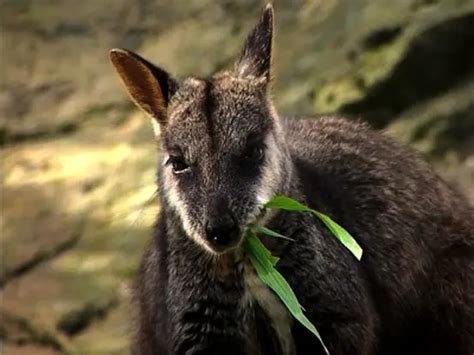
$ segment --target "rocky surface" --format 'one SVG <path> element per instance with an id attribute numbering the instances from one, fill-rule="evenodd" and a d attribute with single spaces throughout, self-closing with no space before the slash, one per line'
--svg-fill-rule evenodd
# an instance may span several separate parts
<path id="1" fill-rule="evenodd" d="M 119 46 L 137 51 L 179 76 L 192 73 L 204 76 L 218 69 L 230 67 L 245 34 L 255 20 L 262 3 L 257 1 L 178 0 L 173 2 L 112 0 L 80 2 L 70 0 L 50 1 L 17 0 L 0 2 L 1 49 L 0 126 L 2 174 L 1 205 L 0 335 L 3 345 L 1 354 L 126 354 L 130 327 L 130 282 L 149 234 L 157 209 L 154 182 L 155 146 L 147 119 L 130 105 L 107 59 L 107 49 Z M 413 146 L 436 165 L 441 174 L 464 190 L 469 199 L 474 202 L 474 13 L 473 0 L 339 0 L 285 1 L 276 1 L 277 31 L 275 61 L 275 98 L 281 113 L 342 112 L 352 117 L 362 117 L 402 142 Z"/>

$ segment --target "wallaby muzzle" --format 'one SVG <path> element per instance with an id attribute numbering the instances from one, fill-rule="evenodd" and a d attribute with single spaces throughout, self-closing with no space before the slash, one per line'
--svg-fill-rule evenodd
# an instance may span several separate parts
<path id="1" fill-rule="evenodd" d="M 206 240 L 210 247 L 219 253 L 223 252 L 234 247 L 239 243 L 241 236 L 240 228 L 237 220 L 234 214 L 229 207 L 228 203 L 224 197 L 220 196 L 212 196 L 207 220 L 205 226 Z"/>

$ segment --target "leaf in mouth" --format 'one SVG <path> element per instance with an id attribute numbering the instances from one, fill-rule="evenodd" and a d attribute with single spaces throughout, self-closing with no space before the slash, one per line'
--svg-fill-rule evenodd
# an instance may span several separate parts
<path id="1" fill-rule="evenodd" d="M 294 211 L 307 212 L 311 213 L 322 221 L 323 223 L 336 238 L 360 261 L 363 251 L 359 244 L 357 242 L 347 231 L 328 216 L 322 213 L 312 209 L 295 200 L 285 196 L 276 196 L 266 203 L 264 204 L 264 208 L 273 209 L 280 209 L 290 211 Z"/>
<path id="2" fill-rule="evenodd" d="M 275 268 L 278 262 L 279 258 L 275 257 L 271 253 L 263 244 L 257 236 L 257 233 L 266 235 L 272 237 L 294 241 L 294 240 L 258 224 L 251 224 L 247 229 L 244 243 L 244 247 L 257 274 L 264 284 L 274 291 L 293 316 L 299 322 L 316 336 L 327 354 L 330 354 L 317 329 L 305 315 L 304 311 L 291 287 L 281 274 Z M 263 205 L 263 208 L 272 209 L 278 209 L 292 211 L 308 212 L 319 218 L 328 229 L 359 261 L 362 256 L 363 250 L 356 241 L 347 231 L 328 216 L 318 211 L 314 210 L 295 200 L 285 196 L 277 196 L 272 199 Z"/>
<path id="3" fill-rule="evenodd" d="M 275 268 L 278 259 L 271 255 L 270 251 L 266 248 L 253 231 L 249 229 L 246 236 L 244 246 L 247 252 L 251 262 L 262 282 L 274 291 L 293 316 L 298 321 L 318 338 L 327 354 L 329 353 L 317 329 L 305 315 L 302 307 L 298 301 L 296 296 L 288 283 L 280 273 Z"/>

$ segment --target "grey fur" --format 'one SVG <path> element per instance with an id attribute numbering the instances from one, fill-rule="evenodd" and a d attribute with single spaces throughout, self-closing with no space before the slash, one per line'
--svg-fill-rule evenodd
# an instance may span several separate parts
<path id="1" fill-rule="evenodd" d="M 315 323 L 332 354 L 471 354 L 474 349 L 473 212 L 464 199 L 436 175 L 431 168 L 411 151 L 363 124 L 339 118 L 283 119 L 277 115 L 268 94 L 270 72 L 273 11 L 267 6 L 259 23 L 248 39 L 234 72 L 219 73 L 207 79 L 189 78 L 179 83 L 170 95 L 161 79 L 157 77 L 166 106 L 166 120 L 160 119 L 164 157 L 158 175 L 161 209 L 153 238 L 138 273 L 135 294 L 138 307 L 138 318 L 134 348 L 135 354 L 321 354 L 322 350 L 316 338 L 296 322 L 289 321 L 292 339 L 283 339 L 285 317 L 276 317 L 275 301 L 253 288 L 247 260 L 240 245 L 245 226 L 254 218 L 296 241 L 262 239 L 280 260 L 277 267 L 294 289 L 310 320 Z M 286 194 L 328 214 L 350 232 L 365 250 L 360 263 L 335 239 L 319 221 L 306 214 L 283 212 L 258 217 L 258 204 L 276 194 Z M 237 240 L 211 240 L 208 235 L 215 226 L 228 228 L 234 221 L 239 232 Z M 139 104 L 145 93 L 133 85 L 135 102 Z M 127 76 L 127 88 L 134 80 L 126 66 L 119 74 Z M 179 173 L 174 173 L 170 157 L 178 156 Z M 152 107 L 162 108 L 147 97 Z M 146 62 L 152 73 L 153 65 Z M 260 160 L 259 147 L 264 153 Z"/>

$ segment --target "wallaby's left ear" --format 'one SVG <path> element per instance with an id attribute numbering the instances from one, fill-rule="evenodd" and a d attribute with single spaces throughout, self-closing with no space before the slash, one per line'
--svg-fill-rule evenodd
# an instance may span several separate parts
<path id="1" fill-rule="evenodd" d="M 244 47 L 236 64 L 236 71 L 239 77 L 248 77 L 265 78 L 267 82 L 270 80 L 271 72 L 272 47 L 273 33 L 273 20 L 274 16 L 272 4 L 267 4 L 262 14 L 258 23 L 247 38 Z"/>
<path id="2" fill-rule="evenodd" d="M 122 49 L 112 49 L 109 53 L 110 59 L 126 88 L 133 102 L 159 123 L 164 125 L 167 121 L 167 108 L 169 100 L 177 88 L 177 83 L 167 72 L 149 62 L 135 53 Z"/>

